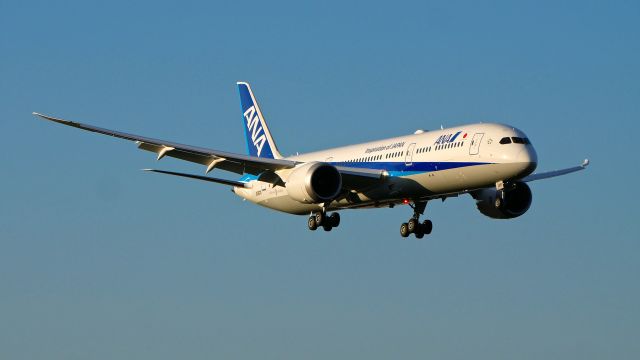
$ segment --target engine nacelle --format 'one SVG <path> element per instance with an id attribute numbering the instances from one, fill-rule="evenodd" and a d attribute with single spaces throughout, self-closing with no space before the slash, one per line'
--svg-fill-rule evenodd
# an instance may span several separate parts
<path id="1" fill-rule="evenodd" d="M 321 162 L 311 162 L 302 165 L 294 169 L 290 174 L 286 182 L 285 186 L 290 197 L 299 202 L 309 204 L 320 203 L 334 199 L 338 195 L 342 188 L 342 180 L 340 172 L 333 166 L 329 164 Z"/>
<path id="2" fill-rule="evenodd" d="M 504 189 L 504 196 L 501 196 L 501 192 L 493 188 L 483 189 L 472 193 L 479 211 L 486 216 L 496 219 L 509 219 L 521 216 L 528 210 L 532 202 L 532 193 L 528 185 L 522 182 L 513 183 L 510 187 Z"/>

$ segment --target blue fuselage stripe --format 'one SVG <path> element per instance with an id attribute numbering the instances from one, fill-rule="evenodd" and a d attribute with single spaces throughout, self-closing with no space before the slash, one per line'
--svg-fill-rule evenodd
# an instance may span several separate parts
<path id="1" fill-rule="evenodd" d="M 330 162 L 333 166 L 338 166 L 356 168 L 362 168 L 380 170 L 384 170 L 388 172 L 389 176 L 407 176 L 424 173 L 460 168 L 481 165 L 486 165 L 492 163 L 480 162 L 414 162 L 410 165 L 408 165 L 404 162 Z M 238 180 L 242 182 L 250 182 L 258 179 L 258 176 L 249 174 L 245 174 Z"/>
<path id="2" fill-rule="evenodd" d="M 484 162 L 414 162 L 408 165 L 404 162 L 332 162 L 333 165 L 346 167 L 361 168 L 384 170 L 388 171 L 393 176 L 410 175 L 420 173 L 430 172 L 453 169 L 473 166 L 491 164 Z"/>

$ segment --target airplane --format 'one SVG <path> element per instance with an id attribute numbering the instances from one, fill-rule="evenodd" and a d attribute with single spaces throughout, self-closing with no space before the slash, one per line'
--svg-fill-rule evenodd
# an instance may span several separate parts
<path id="1" fill-rule="evenodd" d="M 157 161 L 167 156 L 199 164 L 205 166 L 205 175 L 200 175 L 153 169 L 147 171 L 206 181 L 230 186 L 235 194 L 258 205 L 290 214 L 309 215 L 307 225 L 310 230 L 323 229 L 327 232 L 340 225 L 339 210 L 390 207 L 409 204 L 413 211 L 411 218 L 400 225 L 400 236 L 421 238 L 432 232 L 432 220 L 419 221 L 429 201 L 468 194 L 473 198 L 480 213 L 493 219 L 509 219 L 518 217 L 527 212 L 532 202 L 532 194 L 528 182 L 555 177 L 583 170 L 590 164 L 587 158 L 579 166 L 534 174 L 538 161 L 534 147 L 524 132 L 512 126 L 496 123 L 478 123 L 430 131 L 418 130 L 413 134 L 286 157 L 280 154 L 249 83 L 237 82 L 248 154 L 241 154 L 187 145 L 116 131 L 36 113 L 40 118 L 73 127 L 135 142 L 140 149 L 155 153 Z M 207 176 L 214 168 L 242 175 L 237 181 Z"/>

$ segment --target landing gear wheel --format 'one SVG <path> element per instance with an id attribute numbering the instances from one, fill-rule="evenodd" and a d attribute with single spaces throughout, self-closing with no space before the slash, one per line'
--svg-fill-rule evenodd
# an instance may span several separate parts
<path id="1" fill-rule="evenodd" d="M 424 220 L 424 221 L 421 225 L 421 229 L 424 234 L 431 234 L 433 228 L 433 224 L 431 220 Z"/>
<path id="2" fill-rule="evenodd" d="M 332 227 L 338 227 L 340 223 L 340 217 L 339 213 L 335 212 L 329 216 L 329 223 L 330 223 Z"/>
<path id="3" fill-rule="evenodd" d="M 409 233 L 415 233 L 418 228 L 420 225 L 420 224 L 417 219 L 413 218 L 409 220 L 407 224 Z"/>
<path id="4" fill-rule="evenodd" d="M 432 223 L 430 220 L 426 220 L 422 223 L 420 223 L 420 217 L 424 212 L 427 202 L 428 201 L 414 201 L 413 203 L 409 202 L 409 206 L 413 209 L 413 215 L 408 222 L 402 224 L 400 230 L 401 236 L 406 238 L 411 234 L 415 234 L 416 238 L 419 239 L 423 238 L 426 235 L 430 234 L 432 230 Z M 405 205 L 408 201 L 404 201 Z"/>
<path id="5" fill-rule="evenodd" d="M 325 232 L 326 231 L 331 231 L 333 227 L 329 224 L 326 224 L 322 225 L 322 226 Z"/>
<path id="6" fill-rule="evenodd" d="M 409 236 L 410 233 L 408 229 L 408 224 L 406 223 L 402 223 L 400 228 L 400 232 L 401 236 L 405 238 Z"/>
<path id="7" fill-rule="evenodd" d="M 319 211 L 314 214 L 315 221 L 317 225 L 318 226 L 322 226 L 325 221 L 326 216 L 324 215 L 326 214 L 320 211 Z"/>
<path id="8" fill-rule="evenodd" d="M 310 216 L 308 220 L 308 228 L 313 231 L 317 229 L 317 224 L 315 220 L 315 216 Z"/>

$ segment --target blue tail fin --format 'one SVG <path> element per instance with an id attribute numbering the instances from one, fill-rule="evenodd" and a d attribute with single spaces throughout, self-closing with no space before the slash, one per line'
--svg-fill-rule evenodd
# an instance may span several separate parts
<path id="1" fill-rule="evenodd" d="M 240 98 L 246 142 L 247 142 L 248 154 L 252 156 L 278 159 L 282 158 L 277 148 L 268 128 L 261 111 L 251 89 L 249 84 L 245 82 L 237 82 Z"/>

